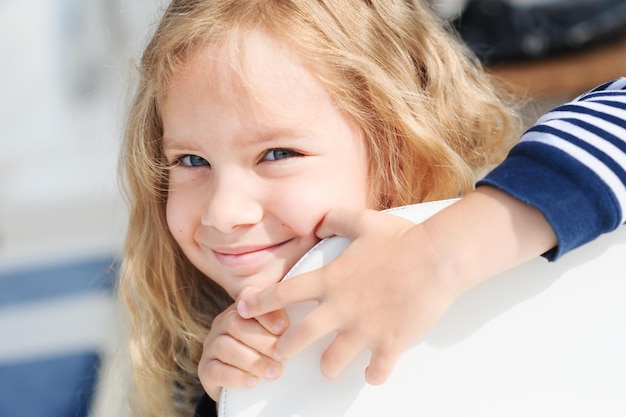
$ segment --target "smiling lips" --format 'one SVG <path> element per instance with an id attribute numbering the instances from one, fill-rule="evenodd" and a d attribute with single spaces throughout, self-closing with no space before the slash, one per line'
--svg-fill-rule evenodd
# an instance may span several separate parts
<path id="1" fill-rule="evenodd" d="M 212 250 L 218 262 L 227 267 L 241 267 L 253 265 L 263 260 L 291 240 L 291 239 L 277 244 L 266 246 L 250 246 L 231 248 L 216 248 Z"/>

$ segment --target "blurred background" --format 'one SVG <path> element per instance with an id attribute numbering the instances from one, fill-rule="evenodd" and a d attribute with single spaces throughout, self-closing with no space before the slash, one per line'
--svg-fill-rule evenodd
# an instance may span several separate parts
<path id="1" fill-rule="evenodd" d="M 133 61 L 139 54 L 152 25 L 160 14 L 163 2 L 152 0 L 0 0 L 0 211 L 0 417 L 82 417 L 98 402 L 94 392 L 103 360 L 114 348 L 119 321 L 112 289 L 126 224 L 126 210 L 117 185 L 117 157 L 132 78 Z"/>
<path id="2" fill-rule="evenodd" d="M 117 158 L 132 81 L 133 64 L 167 0 L 0 0 L 0 283 L 0 417 L 79 417 L 90 415 L 123 415 L 101 382 L 112 383 L 101 369 L 118 347 L 115 343 L 123 326 L 112 291 L 124 235 L 127 213 L 117 185 Z M 548 108 L 569 99 L 602 82 L 626 74 L 626 0 L 434 0 L 436 10 L 454 23 L 466 40 L 505 87 L 529 99 L 528 122 Z"/>

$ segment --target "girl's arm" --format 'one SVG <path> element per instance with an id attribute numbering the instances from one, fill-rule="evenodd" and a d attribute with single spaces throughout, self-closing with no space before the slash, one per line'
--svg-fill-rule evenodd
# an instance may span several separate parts
<path id="1" fill-rule="evenodd" d="M 549 113 L 527 132 L 504 163 L 486 177 L 475 191 L 419 225 L 382 213 L 367 211 L 356 213 L 339 210 L 329 213 L 319 231 L 320 237 L 335 235 L 346 236 L 354 240 L 336 260 L 322 268 L 275 285 L 257 294 L 242 298 L 238 304 L 238 311 L 244 317 L 252 317 L 306 300 L 317 300 L 320 304 L 304 321 L 294 324 L 279 338 L 274 357 L 280 359 L 292 356 L 326 333 L 337 332 L 337 336 L 322 358 L 322 371 L 331 378 L 336 377 L 347 363 L 362 349 L 369 348 L 373 354 L 366 376 L 369 383 L 382 383 L 391 371 L 398 357 L 427 331 L 463 292 L 494 275 L 540 254 L 553 259 L 607 231 L 613 230 L 623 223 L 626 209 L 626 78 L 604 85 Z"/>
<path id="2" fill-rule="evenodd" d="M 556 234 L 559 245 L 545 255 L 552 260 L 606 232 L 612 231 L 626 221 L 626 78 L 621 78 L 598 87 L 575 100 L 549 112 L 524 134 L 519 144 L 514 147 L 506 160 L 477 185 L 493 186 L 538 209 L 544 214 Z"/>
<path id="3" fill-rule="evenodd" d="M 419 225 L 396 216 L 371 210 L 355 211 L 340 209 L 329 212 L 318 231 L 320 237 L 335 235 L 347 236 L 353 241 L 336 260 L 321 268 L 274 285 L 251 297 L 244 297 L 238 304 L 238 311 L 244 318 L 307 300 L 316 300 L 320 305 L 298 323 L 292 323 L 279 339 L 273 356 L 277 361 L 291 357 L 326 334 L 338 333 L 323 355 L 320 369 L 329 380 L 338 377 L 345 366 L 362 350 L 371 349 L 372 355 L 365 379 L 373 385 L 386 381 L 400 355 L 421 337 L 465 291 L 486 279 L 548 250 L 556 245 L 556 237 L 540 211 L 492 187 L 486 186 L 472 192 Z"/>

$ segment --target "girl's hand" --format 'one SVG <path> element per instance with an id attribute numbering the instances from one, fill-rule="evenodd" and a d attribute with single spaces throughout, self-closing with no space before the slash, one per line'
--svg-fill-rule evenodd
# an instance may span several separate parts
<path id="1" fill-rule="evenodd" d="M 252 297 L 244 297 L 239 305 L 239 312 L 247 317 L 295 303 L 312 299 L 319 302 L 319 306 L 298 323 L 292 323 L 278 344 L 275 358 L 291 357 L 321 337 L 335 331 L 337 336 L 322 356 L 321 371 L 329 379 L 337 378 L 347 363 L 364 349 L 371 349 L 371 360 L 366 372 L 366 380 L 372 384 L 380 384 L 386 380 L 399 356 L 421 336 L 443 313 L 461 292 L 449 279 L 450 272 L 440 265 L 440 256 L 429 243 L 429 238 L 422 226 L 392 215 L 371 211 L 354 212 L 346 210 L 336 210 L 328 214 L 318 231 L 320 237 L 336 234 L 349 237 L 354 240 L 335 261 L 319 269 L 282 282 Z"/>
<path id="2" fill-rule="evenodd" d="M 242 317 L 255 317 L 302 301 L 315 300 L 320 304 L 299 323 L 293 323 L 277 343 L 274 358 L 280 360 L 292 356 L 323 336 L 336 331 L 337 336 L 324 353 L 321 362 L 321 370 L 330 379 L 338 377 L 345 365 L 363 349 L 371 349 L 372 355 L 365 377 L 370 384 L 380 384 L 387 379 L 400 355 L 409 347 L 418 341 L 460 295 L 483 280 L 544 252 L 556 244 L 554 233 L 540 212 L 491 187 L 482 187 L 418 225 L 392 215 L 366 210 L 362 211 L 336 210 L 329 213 L 319 227 L 318 236 L 342 235 L 352 239 L 352 243 L 332 262 L 319 269 L 276 284 L 260 292 L 242 297 L 238 303 L 238 310 Z"/>
<path id="3" fill-rule="evenodd" d="M 287 316 L 283 310 L 274 311 L 255 318 L 245 319 L 238 314 L 234 304 L 214 318 L 211 329 L 204 342 L 202 356 L 198 366 L 198 374 L 203 387 L 207 393 L 214 401 L 218 401 L 222 387 L 250 388 L 257 385 L 259 378 L 270 380 L 278 379 L 282 372 L 282 364 L 272 358 L 278 338 L 286 329 L 288 322 Z M 247 289 L 245 293 L 249 293 L 253 290 Z"/>

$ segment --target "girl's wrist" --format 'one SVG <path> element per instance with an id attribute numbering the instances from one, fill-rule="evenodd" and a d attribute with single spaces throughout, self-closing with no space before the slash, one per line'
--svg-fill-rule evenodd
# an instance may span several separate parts
<path id="1" fill-rule="evenodd" d="M 425 221 L 422 225 L 433 247 L 441 277 L 452 280 L 449 284 L 451 288 L 461 293 L 477 285 L 481 282 L 495 275 L 543 253 L 557 245 L 556 237 L 550 225 L 542 214 L 536 209 L 493 187 L 483 186 L 470 193 L 454 204 Z"/>

